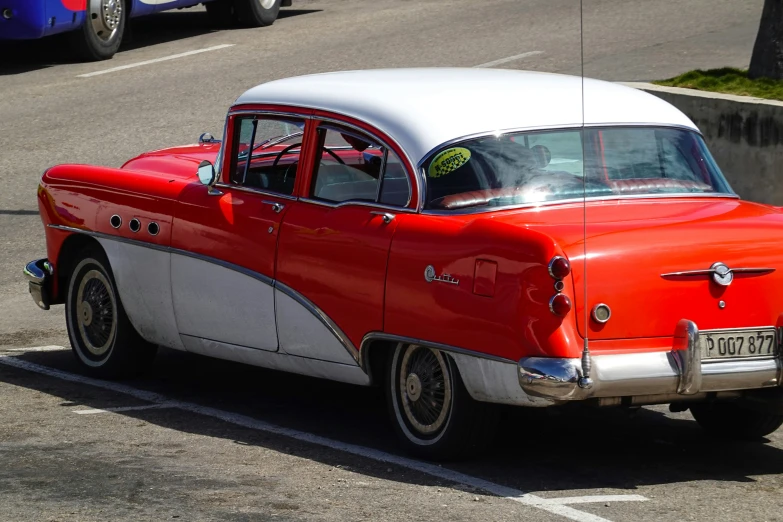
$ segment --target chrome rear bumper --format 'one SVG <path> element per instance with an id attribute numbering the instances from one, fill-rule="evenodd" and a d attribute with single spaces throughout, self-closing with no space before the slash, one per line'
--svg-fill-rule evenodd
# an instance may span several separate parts
<path id="1" fill-rule="evenodd" d="M 519 385 L 529 395 L 559 401 L 614 397 L 663 396 L 685 399 L 692 395 L 714 392 L 755 389 L 780 386 L 783 366 L 779 357 L 752 358 L 702 361 L 699 354 L 698 329 L 693 322 L 682 320 L 677 328 L 673 349 L 668 352 L 652 352 L 628 354 L 591 356 L 591 377 L 594 383 L 590 388 L 581 388 L 578 381 L 582 374 L 581 361 L 577 358 L 546 358 L 534 357 L 520 359 L 518 366 Z"/>
<path id="2" fill-rule="evenodd" d="M 41 259 L 30 262 L 26 265 L 24 269 L 25 276 L 28 280 L 29 291 L 35 303 L 42 309 L 47 310 L 50 308 L 51 300 L 50 302 L 51 279 L 54 273 L 54 266 L 46 259 Z"/>

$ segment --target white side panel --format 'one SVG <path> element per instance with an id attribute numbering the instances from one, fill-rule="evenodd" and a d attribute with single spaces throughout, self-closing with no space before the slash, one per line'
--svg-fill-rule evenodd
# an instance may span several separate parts
<path id="1" fill-rule="evenodd" d="M 100 238 L 99 241 L 108 257 L 122 304 L 131 322 L 142 337 L 149 342 L 176 349 L 184 350 L 177 327 L 172 301 L 170 275 L 170 253 L 112 240 Z"/>
<path id="2" fill-rule="evenodd" d="M 171 253 L 172 290 L 174 307 L 180 334 L 184 334 L 262 350 L 277 351 L 278 343 L 275 323 L 274 294 L 271 284 L 223 266 L 187 256 Z"/>
<path id="3" fill-rule="evenodd" d="M 517 373 L 518 369 L 517 364 L 498 361 L 456 353 L 449 353 L 456 363 L 465 386 L 472 398 L 479 401 L 530 407 L 544 407 L 551 406 L 553 402 L 545 399 L 529 396 L 520 387 Z"/>
<path id="4" fill-rule="evenodd" d="M 277 370 L 353 384 L 367 386 L 370 382 L 369 377 L 355 363 L 349 365 L 323 361 L 288 355 L 280 352 L 276 353 L 251 349 L 229 344 L 183 335 L 182 340 L 189 352 Z"/>
<path id="5" fill-rule="evenodd" d="M 338 363 L 356 365 L 355 359 L 329 328 L 303 305 L 279 290 L 275 288 L 275 295 L 277 314 L 277 321 L 280 349 L 288 354 Z"/>

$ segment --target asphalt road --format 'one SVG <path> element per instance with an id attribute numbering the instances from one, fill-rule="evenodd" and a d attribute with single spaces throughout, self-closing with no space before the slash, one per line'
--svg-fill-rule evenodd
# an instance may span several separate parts
<path id="1" fill-rule="evenodd" d="M 405 467 L 264 431 L 264 425 L 231 422 L 237 414 L 379 452 L 398 455 L 380 393 L 163 351 L 150 375 L 127 385 L 198 407 L 161 407 L 100 414 L 75 414 L 72 410 L 150 405 L 137 394 L 113 391 L 0 363 L 0 520 L 118 519 L 347 520 L 359 519 L 566 520 L 556 512 L 480 492 L 470 485 L 481 479 L 541 498 L 580 497 L 585 503 L 571 505 L 580 513 L 615 520 L 779 520 L 783 439 L 776 432 L 767 444 L 731 445 L 705 439 L 687 414 L 671 414 L 660 408 L 642 409 L 631 419 L 619 411 L 546 413 L 510 412 L 497 445 L 487 458 L 446 468 L 466 474 L 465 484 Z M 35 365 L 77 372 L 69 353 L 6 351 L 46 345 L 68 346 L 61 307 L 43 313 L 33 305 L 20 272 L 26 261 L 45 255 L 44 233 L 37 214 L 35 190 L 41 172 L 56 163 L 85 163 L 118 166 L 141 151 L 193 142 L 202 131 L 220 134 L 227 106 L 246 89 L 269 79 L 330 70 L 410 66 L 472 66 L 501 61 L 497 67 L 580 73 L 579 4 L 572 0 L 399 1 L 297 0 L 272 27 L 258 30 L 213 30 L 202 8 L 166 13 L 134 22 L 131 42 L 109 63 L 70 64 L 59 40 L 0 45 L 0 352 Z M 639 81 L 669 77 L 694 68 L 747 66 L 761 9 L 762 0 L 584 0 L 585 75 L 612 80 Z M 87 77 L 81 75 L 223 45 L 228 47 Z M 595 502 L 595 495 L 643 495 L 647 500 Z M 228 414 L 205 415 L 202 405 Z"/>

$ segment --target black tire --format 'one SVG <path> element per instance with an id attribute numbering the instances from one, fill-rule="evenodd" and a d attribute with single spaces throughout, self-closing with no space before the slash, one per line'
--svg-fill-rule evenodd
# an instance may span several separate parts
<path id="1" fill-rule="evenodd" d="M 775 431 L 783 424 L 783 415 L 769 413 L 753 409 L 744 408 L 731 402 L 715 402 L 711 403 L 695 404 L 690 407 L 691 413 L 699 425 L 706 431 L 718 437 L 739 440 L 758 440 Z"/>
<path id="2" fill-rule="evenodd" d="M 277 18 L 281 5 L 281 0 L 235 0 L 236 12 L 241 24 L 250 27 L 260 27 L 272 25 Z M 266 8 L 263 5 L 269 3 Z"/>
<path id="3" fill-rule="evenodd" d="M 238 21 L 235 6 L 235 0 L 215 0 L 204 4 L 209 17 L 214 26 L 221 28 L 226 28 L 235 25 Z"/>
<path id="4" fill-rule="evenodd" d="M 107 29 L 107 25 L 102 25 L 102 21 L 106 19 L 102 18 L 102 0 L 88 0 L 86 18 L 81 27 L 69 34 L 71 46 L 77 58 L 86 61 L 98 61 L 112 58 L 121 45 L 128 17 L 128 6 L 125 0 L 113 0 L 112 6 L 118 6 L 118 11 L 112 11 L 111 23 L 117 25 L 112 29 Z"/>
<path id="5" fill-rule="evenodd" d="M 390 355 L 386 371 L 385 385 L 388 410 L 396 432 L 406 451 L 418 457 L 437 461 L 462 459 L 474 456 L 486 450 L 494 437 L 499 418 L 499 409 L 497 405 L 475 401 L 466 389 L 455 363 L 446 353 L 420 346 L 399 344 Z M 429 424 L 424 424 L 428 411 L 437 418 Z M 436 398 L 433 392 L 443 389 L 443 400 Z M 405 389 L 400 385 L 403 372 L 407 375 L 405 379 Z M 420 402 L 428 397 L 433 399 L 432 403 Z M 416 368 L 422 370 L 421 378 L 415 373 Z M 430 409 L 427 404 L 439 404 Z M 431 372 L 427 368 L 436 370 Z"/>
<path id="6" fill-rule="evenodd" d="M 143 340 L 135 330 L 125 312 L 116 290 L 116 284 L 107 258 L 98 246 L 89 246 L 81 252 L 69 279 L 66 301 L 66 318 L 67 328 L 74 355 L 86 373 L 94 377 L 110 379 L 132 376 L 149 366 L 154 358 L 157 347 Z"/>

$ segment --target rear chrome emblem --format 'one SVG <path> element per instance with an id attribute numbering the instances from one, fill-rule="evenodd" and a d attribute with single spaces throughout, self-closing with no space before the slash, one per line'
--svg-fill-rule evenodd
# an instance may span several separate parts
<path id="1" fill-rule="evenodd" d="M 728 286 L 732 283 L 735 273 L 753 273 L 760 274 L 773 272 L 776 268 L 762 267 L 756 267 L 730 268 L 725 264 L 721 262 L 715 262 L 709 269 L 701 270 L 693 270 L 665 273 L 660 277 L 685 277 L 692 276 L 711 275 L 715 283 L 722 286 Z"/>
<path id="2" fill-rule="evenodd" d="M 451 284 L 458 285 L 460 280 L 455 279 L 449 274 L 445 273 L 439 276 L 437 275 L 433 266 L 429 265 L 425 268 L 424 275 L 425 281 L 429 283 L 435 281 Z"/>
<path id="3" fill-rule="evenodd" d="M 713 271 L 713 279 L 718 285 L 725 286 L 729 286 L 733 280 L 733 273 L 728 266 L 721 262 L 716 262 L 710 267 Z"/>

